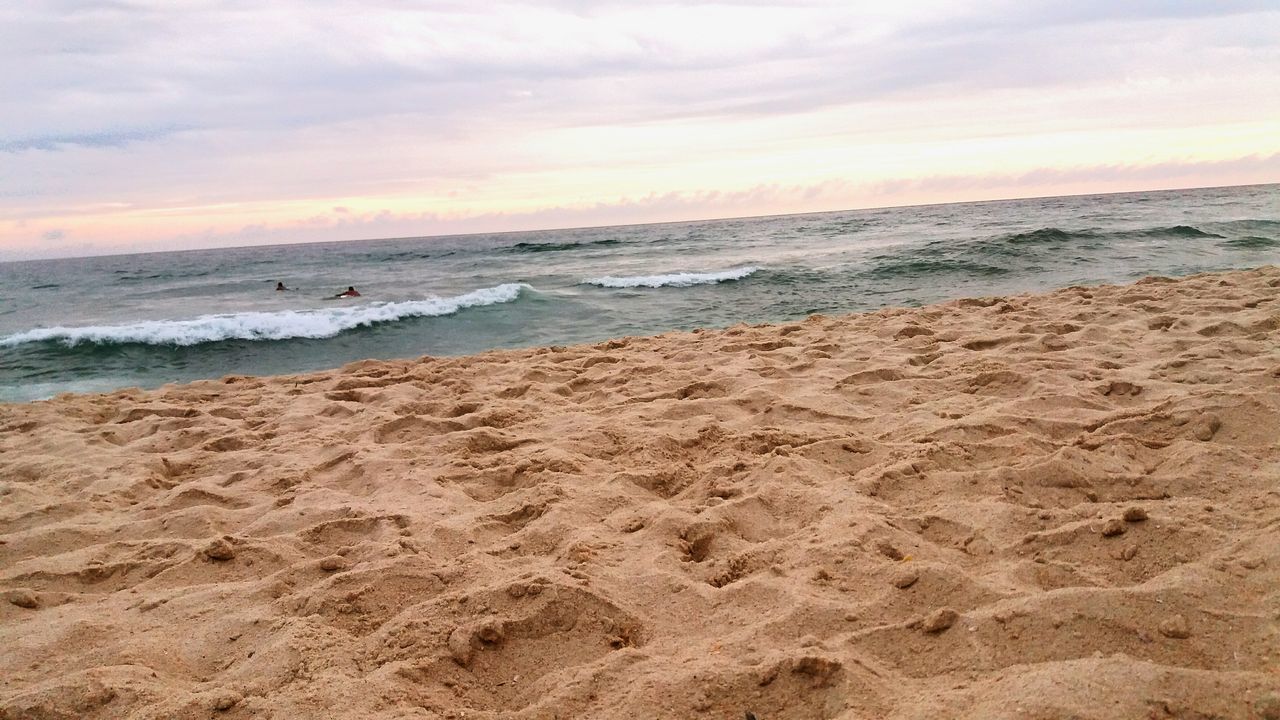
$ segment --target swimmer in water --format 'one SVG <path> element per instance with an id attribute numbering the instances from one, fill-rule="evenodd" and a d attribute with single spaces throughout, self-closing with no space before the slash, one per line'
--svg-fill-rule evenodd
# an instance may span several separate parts
<path id="1" fill-rule="evenodd" d="M 334 297 L 341 298 L 347 298 L 360 297 L 361 295 L 353 286 L 349 286 L 346 291 L 342 292 Z"/>
<path id="2" fill-rule="evenodd" d="M 278 282 L 275 290 L 278 292 L 287 291 L 288 289 L 282 282 Z"/>

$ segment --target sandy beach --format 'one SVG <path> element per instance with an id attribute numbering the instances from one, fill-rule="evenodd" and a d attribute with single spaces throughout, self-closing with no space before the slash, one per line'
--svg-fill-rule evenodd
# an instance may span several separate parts
<path id="1" fill-rule="evenodd" d="M 238 378 L 0 407 L 0 718 L 746 718 L 1280 718 L 1280 267 L 856 314 L 465 357 L 358 363 L 328 373 Z"/>

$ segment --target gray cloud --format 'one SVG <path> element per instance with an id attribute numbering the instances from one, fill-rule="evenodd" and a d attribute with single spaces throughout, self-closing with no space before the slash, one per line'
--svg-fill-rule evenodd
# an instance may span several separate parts
<path id="1" fill-rule="evenodd" d="M 178 129 L 166 130 L 136 130 L 115 132 L 111 131 L 83 134 L 53 135 L 24 138 L 7 141 L 0 141 L 0 152 L 14 153 L 30 150 L 53 151 L 76 147 L 93 148 L 119 148 L 134 143 L 158 140 L 173 135 Z"/>
<path id="2" fill-rule="evenodd" d="M 466 1 L 356 0 L 252 2 L 248 0 L 151 0 L 123 1 L 31 0 L 0 5 L 0 148 L 8 170 L 0 175 L 0 218 L 70 215 L 101 201 L 149 202 L 166 206 L 283 197 L 339 197 L 406 176 L 471 183 L 558 160 L 531 154 L 465 158 L 449 156 L 449 147 L 478 147 L 539 130 L 718 118 L 729 121 L 788 116 L 835 106 L 952 98 L 1021 87 L 1064 91 L 1128 78 L 1177 83 L 1202 78 L 1268 77 L 1280 63 L 1280 10 L 1274 2 L 1158 0 L 1057 2 L 850 3 L 843 0 L 631 3 L 582 0 L 482 4 Z M 1060 107 L 1064 122 L 1130 124 L 1131 116 L 1120 102 L 1093 108 Z M 1250 110 L 1245 102 L 1192 108 L 1203 115 L 1238 122 Z M 404 168 L 399 149 L 440 148 L 422 167 Z M 935 129 L 966 118 L 923 117 Z"/>
<path id="3" fill-rule="evenodd" d="M 1255 13 L 1275 27 L 1274 7 L 1260 2 L 1000 3 L 983 8 L 960 5 L 943 16 L 882 20 L 839 3 L 803 3 L 782 9 L 764 3 L 656 5 L 627 15 L 627 4 L 584 2 L 504 3 L 484 9 L 465 3 L 419 3 L 384 2 L 312 4 L 35 2 L 0 12 L 0 98 L 24 111 L 0 121 L 0 139 L 11 144 L 32 136 L 94 136 L 160 125 L 218 127 L 263 132 L 407 113 L 420 117 L 429 129 L 449 131 L 477 116 L 506 113 L 509 121 L 573 123 L 737 113 L 792 112 L 948 84 L 974 88 L 1070 82 L 1124 70 L 1126 54 L 1141 62 L 1143 43 L 1179 41 L 1155 21 L 1197 21 Z M 725 39 L 743 31 L 733 23 L 745 17 L 778 19 L 773 34 L 737 43 Z M 666 36 L 692 17 L 703 17 L 717 36 Z M 1170 57 L 1186 52 L 1189 65 L 1218 37 L 1198 37 L 1194 46 L 1168 48 Z M 672 21 L 665 27 L 632 27 L 626 23 L 647 13 Z M 865 29 L 881 24 L 884 30 L 869 40 Z M 514 94 L 532 88 L 534 93 L 519 101 Z"/>

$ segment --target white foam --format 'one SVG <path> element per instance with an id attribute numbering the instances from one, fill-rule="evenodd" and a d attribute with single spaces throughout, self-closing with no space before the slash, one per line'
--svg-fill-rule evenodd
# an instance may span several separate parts
<path id="1" fill-rule="evenodd" d="M 711 284 L 742 279 L 756 272 L 761 268 L 748 266 L 719 272 L 701 273 L 680 273 L 645 276 L 607 276 L 583 280 L 583 283 L 609 288 L 662 287 L 685 287 L 703 284 Z"/>
<path id="2" fill-rule="evenodd" d="M 299 338 L 315 339 L 332 337 L 350 329 L 409 318 L 450 315 L 465 308 L 513 302 L 528 285 L 509 283 L 447 298 L 434 297 L 421 300 L 369 304 L 347 307 L 293 311 L 253 312 L 203 316 L 188 320 L 158 320 L 111 326 L 63 327 L 39 328 L 0 338 L 0 348 L 52 340 L 71 346 L 83 343 L 135 343 L 186 346 L 225 340 L 279 340 Z"/>

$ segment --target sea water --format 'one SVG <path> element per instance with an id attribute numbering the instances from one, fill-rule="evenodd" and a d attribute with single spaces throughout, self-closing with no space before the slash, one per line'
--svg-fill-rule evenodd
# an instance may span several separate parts
<path id="1" fill-rule="evenodd" d="M 0 264 L 0 401 L 27 401 L 65 392 L 88 392 L 244 374 L 285 374 L 334 367 L 356 359 L 468 354 L 496 348 L 568 344 L 682 329 L 798 319 L 815 313 L 834 314 L 894 306 L 915 306 L 963 296 L 987 296 L 1280 263 L 1280 185 L 1257 186 L 984 202 L 615 227 L 208 250 Z M 338 300 L 331 297 L 353 284 L 362 297 Z"/>

